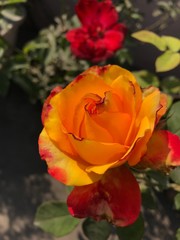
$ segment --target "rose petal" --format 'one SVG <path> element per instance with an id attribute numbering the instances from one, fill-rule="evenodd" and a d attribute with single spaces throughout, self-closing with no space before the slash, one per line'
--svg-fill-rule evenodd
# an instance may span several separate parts
<path id="1" fill-rule="evenodd" d="M 63 90 L 59 96 L 58 103 L 59 118 L 60 118 L 64 127 L 66 128 L 67 132 L 73 133 L 74 125 L 74 118 L 76 117 L 75 112 L 78 105 L 82 101 L 84 96 L 89 93 L 98 95 L 99 97 L 103 98 L 105 92 L 110 90 L 110 87 L 104 83 L 103 79 L 99 77 L 96 75 L 92 74 L 87 71 L 80 75 L 71 83 L 64 89 Z"/>
<path id="2" fill-rule="evenodd" d="M 152 133 L 150 128 L 150 124 L 148 118 L 146 117 L 144 117 L 141 122 L 138 132 L 134 141 L 130 148 L 124 156 L 124 158 L 128 160 L 129 165 L 132 166 L 138 163 L 143 155 L 144 155 L 147 149 L 147 147 L 146 145 L 150 138 Z"/>
<path id="3" fill-rule="evenodd" d="M 157 124 L 162 116 L 166 113 L 167 109 L 167 100 L 168 102 L 167 95 L 162 93 L 160 95 L 160 107 L 158 111 L 157 110 L 157 115 L 156 124 Z"/>
<path id="4" fill-rule="evenodd" d="M 48 115 L 48 117 L 44 117 L 44 127 L 49 137 L 58 148 L 69 155 L 73 156 L 77 156 L 77 154 L 74 150 L 72 146 L 66 133 L 66 130 L 62 124 L 61 119 L 59 113 L 59 107 L 60 101 L 59 103 L 60 96 L 63 90 L 62 91 L 55 95 L 51 98 L 49 100 L 48 107 L 44 107 L 43 110 L 43 115 L 46 116 Z"/>
<path id="5" fill-rule="evenodd" d="M 153 169 L 165 170 L 165 171 L 169 169 L 169 167 L 178 166 L 180 166 L 180 138 L 176 135 L 171 133 L 171 132 L 164 130 L 158 130 L 154 132 L 147 145 L 147 151 L 145 155 L 143 157 L 139 165 L 140 166 L 144 168 L 149 167 Z"/>
<path id="6" fill-rule="evenodd" d="M 104 37 L 101 41 L 103 41 L 103 43 L 106 47 L 108 50 L 113 52 L 122 47 L 122 42 L 123 44 L 124 38 L 125 36 L 123 32 L 112 30 L 105 32 Z"/>
<path id="7" fill-rule="evenodd" d="M 90 68 L 87 73 L 91 72 L 93 74 L 97 75 L 103 79 L 105 83 L 111 87 L 111 92 L 112 90 L 114 94 L 117 94 L 121 101 L 121 106 L 124 105 L 124 108 L 121 108 L 121 111 L 127 112 L 129 113 L 134 112 L 138 112 L 141 105 L 142 99 L 142 92 L 134 76 L 127 70 L 115 65 L 107 65 L 103 67 L 101 67 L 95 66 Z"/>
<path id="8" fill-rule="evenodd" d="M 45 101 L 43 105 L 42 113 L 41 118 L 43 125 L 44 123 L 45 118 L 49 117 L 48 116 L 48 113 L 51 108 L 50 104 L 49 103 L 52 97 L 56 95 L 58 93 L 62 91 L 62 88 L 59 86 L 58 86 L 54 88 L 51 92 L 47 99 Z"/>
<path id="9" fill-rule="evenodd" d="M 112 169 L 107 172 L 100 181 L 86 186 L 76 187 L 74 189 L 69 196 L 67 202 L 70 213 L 74 216 L 80 218 L 91 217 L 97 220 L 106 219 L 114 224 L 118 226 L 126 226 L 133 223 L 137 218 L 139 214 L 140 210 L 141 200 L 140 192 L 138 184 L 136 180 L 128 168 L 124 167 L 120 167 L 118 168 Z"/>
<path id="10" fill-rule="evenodd" d="M 87 173 L 88 172 L 93 172 L 98 174 L 102 174 L 106 172 L 108 169 L 116 167 L 121 165 L 125 162 L 121 161 L 123 162 L 119 163 L 120 161 L 118 160 L 114 162 L 101 165 L 93 165 L 95 166 L 91 165 L 86 168 Z"/>
<path id="11" fill-rule="evenodd" d="M 123 144 L 128 132 L 130 123 L 131 123 L 131 118 L 128 113 L 121 112 L 121 108 L 125 108 L 123 102 L 119 99 L 117 95 L 110 93 L 112 92 L 106 92 L 104 99 L 100 98 L 96 95 L 92 94 L 89 94 L 84 97 L 82 101 L 77 107 L 75 114 L 74 123 L 74 129 L 73 133 L 80 138 L 84 138 L 89 140 L 93 140 L 103 142 L 114 142 L 118 143 Z"/>
<path id="12" fill-rule="evenodd" d="M 107 143 L 84 139 L 76 139 L 74 136 L 70 135 L 69 137 L 72 144 L 74 148 L 78 153 L 81 158 L 88 163 L 94 165 L 102 165 L 104 164 L 116 162 L 118 160 L 121 162 L 118 164 L 121 164 L 125 161 L 121 161 L 122 156 L 127 152 L 129 146 L 125 146 L 117 143 Z"/>
<path id="13" fill-rule="evenodd" d="M 148 89 L 147 89 L 144 94 L 144 98 L 139 112 L 135 119 L 135 120 L 130 127 L 129 135 L 127 137 L 125 144 L 131 146 L 125 156 L 126 158 L 129 153 L 128 159 L 128 163 L 132 166 L 138 163 L 145 152 L 146 150 L 146 145 L 150 138 L 155 126 L 157 113 L 161 106 L 160 105 L 160 93 L 158 89 L 153 87 Z"/>
<path id="14" fill-rule="evenodd" d="M 78 105 L 75 110 L 75 114 L 73 124 L 74 124 L 73 129 L 73 135 L 74 135 L 78 138 L 92 140 L 106 142 L 112 142 L 113 138 L 106 128 L 106 126 L 99 125 L 92 119 L 91 114 L 94 110 L 96 115 L 98 109 L 98 105 L 100 105 L 103 103 L 103 99 L 98 96 L 94 94 L 87 94 Z"/>
<path id="15" fill-rule="evenodd" d="M 154 130 L 155 125 L 157 116 L 157 112 L 161 109 L 163 109 L 160 107 L 162 107 L 160 103 L 161 103 L 161 94 L 158 88 L 152 87 L 150 87 L 144 91 L 143 94 L 144 99 L 142 103 L 142 105 L 138 118 L 141 119 L 143 115 L 144 116 L 147 116 L 149 120 L 151 125 L 151 129 Z"/>
<path id="16" fill-rule="evenodd" d="M 43 129 L 40 135 L 39 140 L 39 151 L 42 159 L 46 160 L 48 166 L 48 170 L 51 175 L 59 181 L 67 185 L 72 185 L 77 186 L 89 184 L 94 182 L 100 179 L 101 175 L 96 174 L 92 172 L 87 172 L 84 170 L 88 167 L 79 159 L 77 162 L 76 160 L 69 157 L 59 150 L 53 143 L 49 138 L 45 130 L 46 129 Z"/>
<path id="17" fill-rule="evenodd" d="M 95 23 L 104 27 L 105 29 L 110 27 L 115 24 L 118 20 L 118 14 L 115 9 L 113 5 L 111 0 L 107 0 L 100 2 L 99 2 L 96 0 L 79 0 L 78 4 L 76 6 L 76 12 L 80 20 L 83 25 L 90 26 Z"/>
<path id="18" fill-rule="evenodd" d="M 123 113 L 119 112 L 115 113 L 104 112 L 100 114 L 92 116 L 92 119 L 100 126 L 102 126 L 107 129 L 109 133 L 113 136 L 113 140 L 112 142 L 123 144 L 124 144 L 125 140 L 127 136 L 128 130 L 129 132 L 129 127 L 131 123 L 131 118 L 128 113 Z"/>
<path id="19" fill-rule="evenodd" d="M 135 111 L 133 112 L 138 112 L 142 101 L 142 92 L 134 76 L 128 71 L 127 70 L 115 65 L 110 65 L 112 66 L 107 66 L 103 71 L 103 68 L 99 74 L 104 80 L 108 85 L 110 85 L 121 98 L 124 104 L 124 110 L 125 108 L 128 113 Z"/>

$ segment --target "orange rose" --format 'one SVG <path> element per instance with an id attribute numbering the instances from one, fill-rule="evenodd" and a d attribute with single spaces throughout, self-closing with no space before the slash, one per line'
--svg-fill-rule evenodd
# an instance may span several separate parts
<path id="1" fill-rule="evenodd" d="M 128 168 L 124 164 L 133 166 L 139 163 L 147 151 L 147 145 L 159 120 L 166 110 L 166 97 L 157 88 L 153 87 L 142 90 L 133 75 L 128 71 L 118 66 L 113 65 L 109 65 L 104 67 L 92 67 L 81 74 L 63 90 L 59 88 L 55 89 L 46 101 L 44 105 L 42 117 L 44 128 L 40 134 L 39 143 L 41 157 L 46 160 L 49 173 L 58 180 L 68 185 L 76 186 L 68 198 L 68 204 L 71 214 L 78 217 L 92 216 L 96 219 L 107 218 L 115 224 L 120 226 L 124 226 L 132 223 L 137 217 L 139 213 L 141 199 L 138 185 L 134 177 Z"/>

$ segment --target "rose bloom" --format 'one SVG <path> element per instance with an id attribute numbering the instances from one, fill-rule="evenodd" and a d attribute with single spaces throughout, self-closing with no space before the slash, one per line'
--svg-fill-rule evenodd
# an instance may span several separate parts
<path id="1" fill-rule="evenodd" d="M 82 24 L 82 27 L 68 31 L 66 36 L 71 45 L 71 50 L 76 56 L 80 58 L 89 60 L 93 62 L 99 62 L 105 60 L 113 55 L 115 51 L 121 48 L 124 40 L 126 28 L 123 24 L 118 23 L 118 14 L 111 0 L 105 0 L 100 2 L 97 0 L 80 0 L 76 6 L 76 12 L 79 19 Z"/>
<path id="2" fill-rule="evenodd" d="M 166 96 L 160 92 L 158 88 L 152 87 L 142 90 L 133 75 L 128 71 L 116 65 L 108 65 L 103 67 L 94 66 L 84 72 L 74 79 L 66 88 L 62 89 L 58 87 L 53 90 L 44 104 L 42 115 L 42 119 L 44 126 L 39 138 L 39 147 L 41 158 L 46 160 L 49 172 L 54 178 L 67 185 L 75 186 L 67 200 L 68 207 L 71 214 L 76 217 L 92 217 L 97 220 L 106 219 L 114 224 L 118 226 L 126 226 L 134 222 L 140 213 L 141 199 L 138 183 L 130 170 L 130 166 L 143 168 L 150 167 L 156 169 L 169 170 L 171 167 L 180 165 L 180 151 L 179 149 L 180 141 L 179 137 L 173 134 L 168 131 L 156 129 L 156 126 L 166 110 Z"/>

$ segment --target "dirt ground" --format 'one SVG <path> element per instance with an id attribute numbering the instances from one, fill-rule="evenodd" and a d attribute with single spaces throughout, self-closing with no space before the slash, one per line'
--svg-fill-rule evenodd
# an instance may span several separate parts
<path id="1" fill-rule="evenodd" d="M 59 200 L 65 201 L 65 191 L 64 186 L 60 184 L 45 173 L 41 174 L 31 174 L 24 176 L 20 175 L 14 176 L 8 176 L 1 173 L 0 190 L 1 194 L 0 199 L 0 240 L 64 240 L 84 240 L 79 235 L 81 232 L 79 228 L 69 235 L 61 238 L 56 238 L 40 230 L 33 224 L 35 213 L 37 208 L 42 202 L 50 200 Z M 144 240 L 175 240 L 175 230 L 178 226 L 178 219 L 180 220 L 175 212 L 173 212 L 165 199 L 160 199 L 159 197 L 160 202 L 158 210 L 145 211 L 145 215 L 146 223 Z"/>

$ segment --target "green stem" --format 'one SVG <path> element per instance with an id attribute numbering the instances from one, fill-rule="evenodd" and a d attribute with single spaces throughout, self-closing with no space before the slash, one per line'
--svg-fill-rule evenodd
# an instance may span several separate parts
<path id="1" fill-rule="evenodd" d="M 165 22 L 168 21 L 169 17 L 169 14 L 166 14 L 162 16 L 162 17 L 152 24 L 149 26 L 145 28 L 150 31 L 154 31 L 155 29 L 159 28 L 160 25 Z"/>

